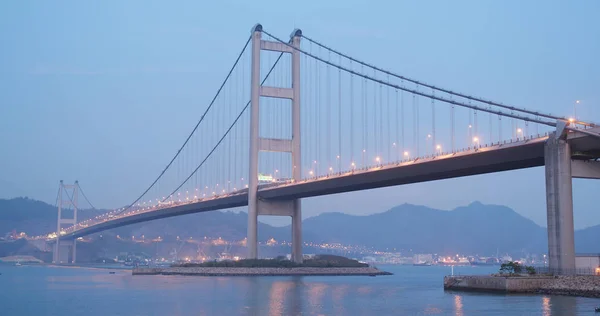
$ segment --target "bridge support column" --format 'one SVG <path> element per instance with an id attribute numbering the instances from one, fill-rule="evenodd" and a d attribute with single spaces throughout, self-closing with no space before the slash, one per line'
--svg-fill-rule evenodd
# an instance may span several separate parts
<path id="1" fill-rule="evenodd" d="M 77 245 L 76 239 L 73 239 L 71 247 L 71 263 L 76 263 L 76 243 Z"/>
<path id="2" fill-rule="evenodd" d="M 575 271 L 575 256 L 572 188 L 571 156 L 571 152 L 569 144 L 559 132 L 554 132 L 545 144 L 545 166 L 547 209 L 548 243 L 549 267 L 551 272 L 557 274 L 573 274 Z"/>
<path id="3" fill-rule="evenodd" d="M 54 246 L 52 263 L 60 263 L 60 240 L 58 236 L 58 234 Z"/>
<path id="4" fill-rule="evenodd" d="M 301 199 L 294 200 L 294 206 L 292 218 L 292 251 L 291 253 L 292 261 L 299 263 L 303 262 L 302 247 L 303 243 L 302 236 L 302 227 L 301 204 Z"/>
<path id="5" fill-rule="evenodd" d="M 300 97 L 300 52 L 296 50 L 292 50 L 292 87 L 293 91 L 292 108 L 292 176 L 294 181 L 300 181 L 302 176 L 301 169 L 301 127 L 300 112 L 301 108 Z M 303 244 L 302 233 L 302 223 L 301 200 L 297 199 L 293 201 L 292 228 L 292 249 L 291 256 L 293 261 L 299 263 L 303 262 L 302 248 Z M 301 30 L 295 29 L 290 36 L 290 42 L 295 48 L 300 48 L 300 39 L 302 35 Z"/>
<path id="6" fill-rule="evenodd" d="M 259 150 L 258 146 L 259 142 L 259 113 L 260 85 L 260 50 L 262 26 L 258 23 L 252 30 L 252 52 L 251 75 L 251 99 L 250 138 L 249 168 L 248 205 L 248 221 L 247 236 L 248 258 L 253 259 L 258 258 L 257 222 L 258 212 L 258 158 Z"/>
<path id="7" fill-rule="evenodd" d="M 302 262 L 301 200 L 281 201 L 265 201 L 259 199 L 258 188 L 258 160 L 260 151 L 281 152 L 291 153 L 292 158 L 292 181 L 301 181 L 300 122 L 300 53 L 292 47 L 300 47 L 300 39 L 302 34 L 300 30 L 293 30 L 290 39 L 289 46 L 282 43 L 262 40 L 262 25 L 256 24 L 252 30 L 251 102 L 250 117 L 250 146 L 248 200 L 248 227 L 247 236 L 248 258 L 258 258 L 257 221 L 258 215 L 292 216 L 292 260 L 296 262 Z M 260 96 L 272 98 L 288 99 L 292 101 L 292 136 L 281 135 L 281 138 L 261 138 L 259 128 Z M 261 50 L 265 50 L 292 54 L 292 87 L 266 87 L 261 85 L 260 62 Z"/>

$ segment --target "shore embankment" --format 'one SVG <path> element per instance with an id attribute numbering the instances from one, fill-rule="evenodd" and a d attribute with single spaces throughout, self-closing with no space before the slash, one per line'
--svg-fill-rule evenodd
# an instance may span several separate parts
<path id="1" fill-rule="evenodd" d="M 379 270 L 373 267 L 339 268 L 296 267 L 290 268 L 273 268 L 275 267 L 263 268 L 256 267 L 250 268 L 228 267 L 168 267 L 164 268 L 135 268 L 131 271 L 133 275 L 179 275 L 202 276 L 366 276 L 391 275 L 391 273 Z"/>
<path id="2" fill-rule="evenodd" d="M 564 295 L 600 298 L 600 276 L 589 275 L 571 276 L 549 276 L 540 275 L 536 276 L 446 276 L 444 279 L 444 290 L 451 290 L 464 291 L 487 292 L 510 293 L 535 293 L 557 295 Z"/>

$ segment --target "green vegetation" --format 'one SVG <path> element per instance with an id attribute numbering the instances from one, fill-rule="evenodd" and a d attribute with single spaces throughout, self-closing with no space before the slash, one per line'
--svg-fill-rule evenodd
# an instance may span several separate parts
<path id="1" fill-rule="evenodd" d="M 218 262 L 214 261 L 201 263 L 191 263 L 175 264 L 171 267 L 221 267 L 244 268 L 293 268 L 297 267 L 338 268 L 351 268 L 368 267 L 368 264 L 361 263 L 355 260 L 340 256 L 330 255 L 318 255 L 313 258 L 307 259 L 301 264 L 295 263 L 283 257 L 279 257 L 274 259 L 244 259 L 237 261 L 222 261 Z"/>
<path id="2" fill-rule="evenodd" d="M 526 267 L 526 271 L 529 275 L 533 275 L 536 274 L 536 271 L 534 267 L 530 266 L 526 266 L 525 269 Z"/>
<path id="3" fill-rule="evenodd" d="M 524 266 L 517 262 L 509 261 L 511 262 L 503 263 L 501 266 L 499 272 L 501 274 L 507 274 L 511 276 L 524 274 L 523 273 L 524 270 L 527 274 L 532 275 L 536 274 L 536 271 L 534 267 L 530 266 Z"/>

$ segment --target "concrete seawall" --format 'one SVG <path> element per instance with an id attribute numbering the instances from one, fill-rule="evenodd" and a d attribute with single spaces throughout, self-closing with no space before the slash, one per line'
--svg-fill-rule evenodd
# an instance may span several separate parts
<path id="1" fill-rule="evenodd" d="M 600 297 L 600 276 L 589 276 L 515 276 L 511 277 L 499 276 L 446 276 L 444 279 L 444 289 L 449 290 L 468 291 L 487 292 L 510 293 L 536 293 L 577 296 L 594 297 Z"/>
<path id="2" fill-rule="evenodd" d="M 132 275 L 183 275 L 206 276 L 312 276 L 348 276 L 352 275 L 357 276 L 391 275 L 391 273 L 379 270 L 375 268 L 368 267 L 362 268 L 312 268 L 308 267 L 298 268 L 234 268 L 212 267 L 171 267 L 167 268 L 133 268 Z"/>
<path id="3" fill-rule="evenodd" d="M 510 293 L 519 293 L 534 292 L 554 281 L 554 277 L 550 276 L 546 277 L 507 277 L 485 276 L 446 276 L 444 279 L 444 289 L 451 290 L 478 291 L 503 292 Z"/>

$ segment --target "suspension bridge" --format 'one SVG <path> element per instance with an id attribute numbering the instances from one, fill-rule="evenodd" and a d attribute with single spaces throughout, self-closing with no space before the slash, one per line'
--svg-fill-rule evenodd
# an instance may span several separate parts
<path id="1" fill-rule="evenodd" d="M 192 130 L 169 162 L 147 188 L 128 205 L 88 220 L 61 219 L 59 202 L 59 221 L 57 231 L 47 236 L 55 244 L 54 261 L 61 262 L 60 251 L 64 244 L 70 247 L 71 261 L 75 260 L 76 241 L 79 237 L 130 224 L 193 213 L 248 206 L 248 258 L 257 258 L 257 215 L 292 216 L 292 260 L 302 262 L 301 198 L 541 166 L 545 166 L 550 269 L 556 273 L 567 273 L 575 268 L 572 192 L 572 177 L 600 179 L 600 127 L 579 118 L 554 115 L 498 102 L 443 88 L 410 78 L 352 57 L 295 30 L 285 40 L 256 25 L 211 101 Z M 81 188 L 76 184 L 67 202 L 76 208 L 77 190 Z M 61 190 L 68 188 L 61 182 Z"/>

